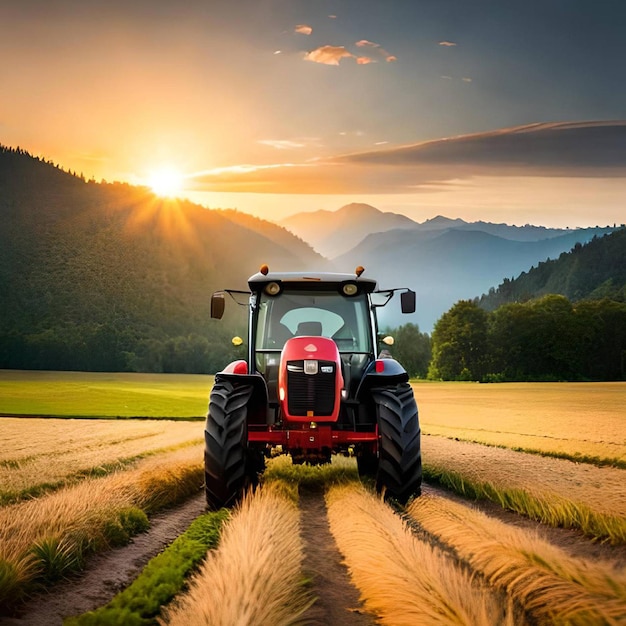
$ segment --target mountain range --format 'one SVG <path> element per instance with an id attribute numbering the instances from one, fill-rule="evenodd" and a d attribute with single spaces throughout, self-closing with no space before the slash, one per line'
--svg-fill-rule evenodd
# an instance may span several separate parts
<path id="1" fill-rule="evenodd" d="M 430 332 L 438 318 L 460 299 L 473 299 L 499 284 L 506 278 L 516 276 L 542 261 L 557 258 L 561 253 L 570 251 L 576 244 L 582 244 L 613 231 L 615 227 L 599 227 L 580 229 L 560 229 L 529 225 L 516 226 L 479 221 L 473 223 L 441 216 L 419 223 L 392 213 L 384 213 L 368 205 L 350 204 L 339 209 L 331 220 L 327 212 L 295 215 L 280 223 L 300 236 L 308 232 L 307 239 L 317 251 L 333 249 L 334 253 L 330 257 L 335 268 L 344 271 L 360 265 L 385 288 L 408 287 L 417 292 L 418 309 L 411 319 L 399 315 L 395 306 L 381 310 L 381 322 L 394 326 L 410 321 L 417 324 L 423 332 Z M 358 244 L 351 246 L 357 235 L 370 231 Z M 312 216 L 318 216 L 320 223 L 313 229 Z M 399 221 L 405 226 L 397 228 Z"/>

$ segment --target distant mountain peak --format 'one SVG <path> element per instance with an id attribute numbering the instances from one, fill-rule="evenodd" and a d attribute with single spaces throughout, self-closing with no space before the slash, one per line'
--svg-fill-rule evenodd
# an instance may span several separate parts
<path id="1" fill-rule="evenodd" d="M 441 227 L 451 226 L 455 225 L 456 226 L 469 223 L 460 218 L 456 218 L 452 219 L 442 215 L 438 215 L 433 218 L 427 220 L 420 225 L 424 226 Z"/>

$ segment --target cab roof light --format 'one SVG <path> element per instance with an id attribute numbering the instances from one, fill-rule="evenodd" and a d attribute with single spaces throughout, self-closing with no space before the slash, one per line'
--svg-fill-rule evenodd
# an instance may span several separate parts
<path id="1" fill-rule="evenodd" d="M 375 369 L 376 373 L 383 373 L 385 369 L 385 367 L 384 360 L 378 358 L 375 362 Z"/>
<path id="2" fill-rule="evenodd" d="M 281 285 L 277 282 L 271 282 L 266 285 L 264 290 L 267 295 L 271 296 L 275 296 L 279 294 L 281 290 Z"/>
<path id="3" fill-rule="evenodd" d="M 342 293 L 346 296 L 353 296 L 357 294 L 358 292 L 358 287 L 356 283 L 352 282 L 348 282 L 343 284 L 342 289 Z"/>

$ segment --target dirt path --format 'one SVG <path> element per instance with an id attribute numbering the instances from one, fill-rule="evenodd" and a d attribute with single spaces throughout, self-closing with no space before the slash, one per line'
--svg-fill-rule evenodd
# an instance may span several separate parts
<path id="1" fill-rule="evenodd" d="M 136 536 L 129 545 L 90 558 L 86 570 L 77 578 L 55 585 L 48 594 L 43 594 L 34 598 L 27 604 L 16 618 L 0 618 L 0 626 L 57 626 L 62 624 L 63 618 L 79 614 L 102 606 L 136 577 L 150 559 L 156 555 L 186 529 L 193 519 L 205 511 L 206 502 L 203 494 L 186 502 L 180 507 L 161 512 L 151 518 L 151 528 L 147 533 Z"/>
<path id="2" fill-rule="evenodd" d="M 349 574 L 329 528 L 323 492 L 302 491 L 300 495 L 301 525 L 305 551 L 305 575 L 312 577 L 311 590 L 317 600 L 303 617 L 306 623 L 311 626 L 339 625 L 344 626 L 374 626 L 376 622 L 374 616 L 364 610 L 359 598 L 359 593 L 350 580 Z"/>

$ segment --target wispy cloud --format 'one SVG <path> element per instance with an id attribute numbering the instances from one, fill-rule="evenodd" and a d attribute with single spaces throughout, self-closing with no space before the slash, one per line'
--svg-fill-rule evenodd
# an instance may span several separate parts
<path id="1" fill-rule="evenodd" d="M 440 41 L 439 44 L 440 46 L 449 47 L 454 47 L 458 45 L 454 42 L 448 41 Z"/>
<path id="2" fill-rule="evenodd" d="M 267 140 L 259 140 L 258 143 L 282 150 L 289 149 L 297 149 L 306 147 L 305 143 L 298 142 L 290 140 L 273 140 L 269 139 Z"/>
<path id="3" fill-rule="evenodd" d="M 343 58 L 352 58 L 355 56 L 347 50 L 344 46 L 336 46 L 326 45 L 318 48 L 307 53 L 304 58 L 305 60 L 328 65 L 339 65 L 340 60 Z"/>
<path id="4" fill-rule="evenodd" d="M 443 139 L 326 158 L 301 164 L 249 165 L 210 171 L 193 176 L 201 188 L 207 190 L 305 194 L 328 193 L 412 193 L 476 176 L 609 177 L 626 178 L 626 121 L 535 124 Z"/>
<path id="5" fill-rule="evenodd" d="M 363 65 L 373 63 L 375 62 L 372 58 L 364 56 L 358 56 L 360 57 L 356 57 L 356 61 L 358 65 L 359 64 Z"/>
<path id="6" fill-rule="evenodd" d="M 298 33 L 306 35 L 311 35 L 313 31 L 313 29 L 310 25 L 300 24 L 295 27 L 295 32 Z"/>

